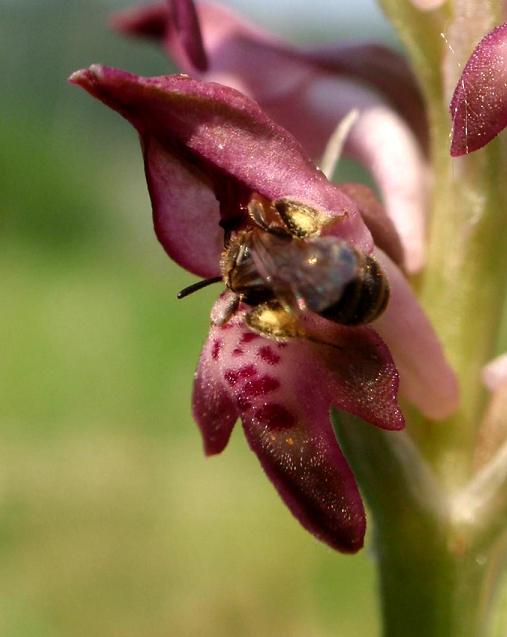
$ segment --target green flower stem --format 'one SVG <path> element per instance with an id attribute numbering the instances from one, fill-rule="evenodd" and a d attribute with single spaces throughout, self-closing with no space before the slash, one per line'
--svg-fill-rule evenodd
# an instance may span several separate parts
<path id="1" fill-rule="evenodd" d="M 379 0 L 406 47 L 426 101 L 430 133 L 430 159 L 433 178 L 428 235 L 427 267 L 412 282 L 443 344 L 448 357 L 460 380 L 461 409 L 445 422 L 431 423 L 414 411 L 407 410 L 408 434 L 377 431 L 344 414 L 333 414 L 338 439 L 354 471 L 373 516 L 385 637 L 499 637 L 504 634 L 507 609 L 506 540 L 502 540 L 507 518 L 507 442 L 482 466 L 476 470 L 478 432 L 484 412 L 487 396 L 481 382 L 481 368 L 496 354 L 507 281 L 507 148 L 504 135 L 480 151 L 459 159 L 449 157 L 451 123 L 447 105 L 463 64 L 482 34 L 499 20 L 503 4 L 496 0 L 448 0 L 436 11 L 421 12 L 408 0 Z"/>
<path id="2" fill-rule="evenodd" d="M 428 262 L 420 283 L 419 297 L 439 334 L 451 363 L 459 376 L 461 395 L 461 409 L 447 422 L 432 427 L 423 422 L 418 430 L 425 443 L 427 452 L 447 488 L 454 488 L 469 479 L 477 432 L 484 406 L 485 393 L 481 381 L 481 370 L 484 364 L 494 356 L 501 322 L 507 276 L 507 234 L 505 230 L 507 205 L 503 167 L 507 165 L 502 155 L 501 142 L 497 141 L 486 148 L 472 155 L 456 160 L 449 158 L 446 142 L 434 152 L 435 179 L 429 236 Z M 449 126 L 442 124 L 441 139 L 447 140 Z"/>
<path id="3" fill-rule="evenodd" d="M 492 0 L 457 0 L 445 3 L 439 11 L 421 12 L 407 0 L 382 0 L 382 5 L 406 46 L 426 100 L 431 134 L 430 156 L 434 181 L 428 236 L 428 260 L 424 271 L 416 282 L 420 299 L 440 336 L 447 354 L 459 377 L 462 399 L 461 410 L 446 423 L 431 425 L 414 416 L 410 419 L 414 435 L 426 451 L 444 485 L 451 489 L 458 487 L 469 479 L 476 434 L 484 405 L 485 393 L 480 382 L 481 367 L 495 355 L 507 280 L 507 234 L 503 229 L 506 223 L 507 199 L 505 172 L 507 165 L 505 142 L 498 140 L 476 153 L 460 159 L 452 159 L 449 154 L 450 116 L 448 110 L 451 85 L 460 67 L 487 25 L 492 24 L 498 17 L 500 3 Z M 443 39 L 441 34 L 448 34 L 449 42 Z"/>
<path id="4" fill-rule="evenodd" d="M 498 567 L 504 557 L 504 548 L 496 534 L 489 535 L 485 541 L 481 519 L 468 517 L 468 491 L 476 492 L 481 487 L 488 489 L 492 478 L 494 492 L 505 491 L 505 472 L 500 471 L 500 477 L 483 475 L 478 484 L 473 483 L 451 497 L 440 485 L 432 469 L 406 433 L 379 431 L 345 413 L 334 412 L 333 417 L 337 437 L 352 467 L 374 518 L 375 550 L 378 562 L 384 637 L 484 637 L 489 634 L 492 604 L 501 571 Z"/>
<path id="5" fill-rule="evenodd" d="M 428 229 L 428 251 L 426 268 L 412 283 L 441 340 L 460 381 L 461 409 L 445 422 L 431 423 L 414 411 L 407 410 L 409 433 L 402 436 L 371 430 L 343 414 L 335 418 L 337 436 L 353 468 L 373 516 L 385 637 L 499 637 L 504 634 L 507 617 L 507 542 L 503 538 L 507 515 L 507 445 L 502 448 L 477 471 L 473 463 L 477 455 L 478 432 L 484 412 L 487 396 L 481 382 L 481 369 L 497 352 L 507 278 L 507 145 L 504 135 L 480 151 L 456 160 L 449 156 L 450 118 L 448 106 L 461 66 L 487 28 L 499 22 L 503 4 L 495 0 L 449 0 L 437 11 L 421 12 L 408 0 L 379 0 L 406 47 L 426 101 L 430 133 L 430 160 L 434 179 Z"/>

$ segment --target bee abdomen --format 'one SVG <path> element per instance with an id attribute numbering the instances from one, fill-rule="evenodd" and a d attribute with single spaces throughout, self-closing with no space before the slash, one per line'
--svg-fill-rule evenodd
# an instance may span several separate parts
<path id="1" fill-rule="evenodd" d="M 389 287 L 387 279 L 375 259 L 365 255 L 361 255 L 360 272 L 356 278 L 347 284 L 339 301 L 331 306 L 320 312 L 322 316 L 337 323 L 351 326 L 369 323 L 376 319 L 385 310 L 389 297 Z"/>

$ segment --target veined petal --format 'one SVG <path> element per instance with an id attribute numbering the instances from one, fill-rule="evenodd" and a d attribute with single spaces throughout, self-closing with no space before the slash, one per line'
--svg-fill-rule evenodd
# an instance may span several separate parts
<path id="1" fill-rule="evenodd" d="M 322 540 L 342 551 L 353 552 L 361 548 L 364 532 L 364 512 L 354 479 L 334 437 L 329 416 L 330 409 L 333 404 L 385 429 L 399 429 L 405 423 L 396 403 L 397 374 L 388 351 L 378 336 L 370 329 L 340 327 L 318 317 L 308 318 L 307 330 L 324 342 L 297 338 L 280 343 L 252 333 L 243 322 L 244 308 L 224 325 L 212 327 L 210 339 L 223 381 L 241 416 L 248 440 L 283 499 L 302 525 Z M 220 306 L 228 300 L 225 294 L 219 301 L 212 314 L 220 314 Z"/>
<path id="2" fill-rule="evenodd" d="M 455 90 L 450 106 L 453 128 L 452 132 L 451 155 L 458 156 L 477 150 L 485 145 L 504 129 L 507 123 L 507 22 L 491 31 L 477 45 L 464 68 Z"/>
<path id="3" fill-rule="evenodd" d="M 217 358 L 223 379 L 240 413 L 249 444 L 258 456 L 263 467 L 289 508 L 303 526 L 336 549 L 353 553 L 362 546 L 365 524 L 363 507 L 353 476 L 336 442 L 329 419 L 330 406 L 334 403 L 361 411 L 369 410 L 360 404 L 362 400 L 347 383 L 347 377 L 356 385 L 355 378 L 365 370 L 354 355 L 360 347 L 375 359 L 377 353 L 368 341 L 361 343 L 361 334 L 352 339 L 350 359 L 345 342 L 335 348 L 298 339 L 283 343 L 277 343 L 257 335 L 245 327 L 239 314 L 222 327 L 212 327 L 211 338 L 216 345 Z M 368 383 L 362 385 L 363 396 L 368 403 Z M 374 363 L 370 359 L 366 376 Z"/>
<path id="4" fill-rule="evenodd" d="M 400 375 L 400 393 L 404 396 L 429 418 L 437 420 L 447 417 L 459 406 L 459 389 L 456 375 L 447 361 L 442 346 L 427 317 L 423 311 L 407 281 L 400 271 L 382 251 L 378 250 L 376 256 L 389 280 L 391 288 L 391 296 L 385 312 L 372 324 L 389 347 Z"/>
<path id="5" fill-rule="evenodd" d="M 154 138 L 171 152 L 179 155 L 194 163 L 212 180 L 227 181 L 274 200 L 290 194 L 305 203 L 316 206 L 332 216 L 342 216 L 342 237 L 353 243 L 365 252 L 371 252 L 373 242 L 356 205 L 337 186 L 330 183 L 308 158 L 300 145 L 289 133 L 269 119 L 253 101 L 231 88 L 192 80 L 185 76 L 167 76 L 144 78 L 112 68 L 96 65 L 71 75 L 70 81 L 80 86 L 128 119 L 138 130 L 142 139 Z"/>

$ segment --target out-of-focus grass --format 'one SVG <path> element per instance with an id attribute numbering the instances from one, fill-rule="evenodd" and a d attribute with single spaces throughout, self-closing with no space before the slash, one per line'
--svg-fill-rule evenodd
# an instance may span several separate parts
<path id="1" fill-rule="evenodd" d="M 0 634 L 4 637 L 77 637 L 86 635 L 114 637 L 213 637 L 272 636 L 311 637 L 374 635 L 376 628 L 372 565 L 366 553 L 354 558 L 336 555 L 304 532 L 287 512 L 250 453 L 238 427 L 225 454 L 206 460 L 190 413 L 192 376 L 207 328 L 209 308 L 217 291 L 209 289 L 178 303 L 174 293 L 193 279 L 170 263 L 153 236 L 140 156 L 134 134 L 110 113 L 64 83 L 64 76 L 74 68 L 98 60 L 150 73 L 162 72 L 162 57 L 120 43 L 96 26 L 106 20 L 104 3 L 54 3 L 20 7 L 1 25 L 0 68 L 8 91 L 0 120 L 0 284 L 3 296 L 0 323 Z M 25 29 L 24 48 L 15 30 Z"/>

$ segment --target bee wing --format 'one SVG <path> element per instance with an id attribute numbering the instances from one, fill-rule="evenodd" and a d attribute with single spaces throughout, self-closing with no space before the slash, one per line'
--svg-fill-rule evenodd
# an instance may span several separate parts
<path id="1" fill-rule="evenodd" d="M 273 290 L 280 301 L 293 308 L 319 312 L 339 301 L 345 285 L 358 275 L 358 256 L 355 250 L 345 242 L 333 237 L 320 237 L 313 239 L 300 240 L 268 233 L 257 233 L 252 239 L 252 255 L 260 275 Z"/>

